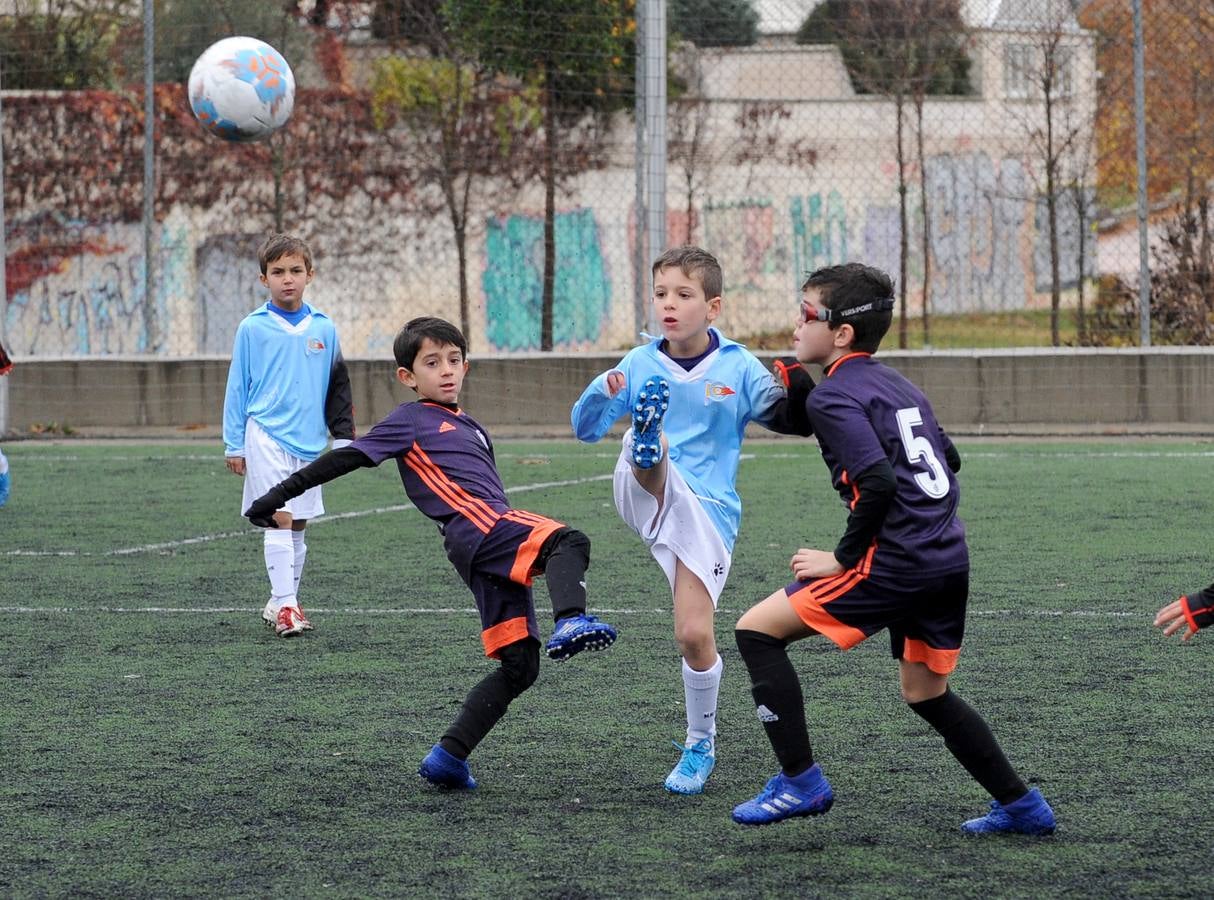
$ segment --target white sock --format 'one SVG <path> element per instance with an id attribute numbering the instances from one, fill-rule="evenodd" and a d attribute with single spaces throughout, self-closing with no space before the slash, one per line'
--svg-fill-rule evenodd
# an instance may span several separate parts
<path id="1" fill-rule="evenodd" d="M 307 546 L 305 542 L 305 531 L 291 531 L 293 544 L 293 581 L 295 594 L 298 594 L 307 554 Z"/>
<path id="2" fill-rule="evenodd" d="M 294 587 L 294 549 L 291 531 L 282 529 L 268 529 L 264 536 L 264 550 L 265 564 L 271 587 L 271 602 L 276 610 L 285 605 L 297 605 Z"/>
<path id="3" fill-rule="evenodd" d="M 684 658 L 682 666 L 687 720 L 687 746 L 707 738 L 712 742 L 715 750 L 716 716 L 719 690 L 723 669 L 722 658 L 718 655 L 712 667 L 705 671 L 698 671 L 691 668 Z"/>
<path id="4" fill-rule="evenodd" d="M 8 472 L 9 468 L 8 460 L 5 456 L 1 450 L 0 452 L 0 474 L 4 474 Z"/>

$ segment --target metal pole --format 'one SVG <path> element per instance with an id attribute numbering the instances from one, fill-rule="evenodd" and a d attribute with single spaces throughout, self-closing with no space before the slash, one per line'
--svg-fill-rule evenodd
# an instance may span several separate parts
<path id="1" fill-rule="evenodd" d="M 647 151 L 647 206 L 649 257 L 649 264 L 666 250 L 666 165 L 667 143 L 666 118 L 667 114 L 666 13 L 666 0 L 649 0 L 644 37 Z M 657 333 L 656 315 L 649 306 L 648 326 L 650 331 Z"/>
<path id="2" fill-rule="evenodd" d="M 155 158 L 154 59 L 154 17 L 153 0 L 143 0 L 144 56 L 144 85 L 145 89 L 143 171 L 143 213 L 144 306 L 143 311 L 145 346 L 147 352 L 155 352 L 158 347 L 158 341 L 155 305 L 155 261 L 156 253 L 154 208 L 155 194 L 154 162 Z"/>
<path id="3" fill-rule="evenodd" d="M 646 252 L 646 225 L 647 219 L 645 191 L 647 150 L 646 125 L 645 33 L 647 29 L 648 7 L 655 0 L 640 0 L 636 18 L 637 29 L 635 34 L 636 46 L 634 111 L 635 131 L 635 195 L 633 253 L 634 275 L 634 327 L 638 333 L 646 328 L 649 263 Z"/>
<path id="4" fill-rule="evenodd" d="M 1139 266 L 1139 310 L 1140 346 L 1147 347 L 1151 345 L 1150 322 L 1150 285 L 1149 264 L 1147 170 L 1145 117 L 1145 74 L 1142 0 L 1133 0 L 1134 40 L 1134 76 L 1137 159 L 1137 203 L 1140 259 Z"/>

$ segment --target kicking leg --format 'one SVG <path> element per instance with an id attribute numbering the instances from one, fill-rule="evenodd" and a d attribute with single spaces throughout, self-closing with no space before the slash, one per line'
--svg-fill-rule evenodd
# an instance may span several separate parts
<path id="1" fill-rule="evenodd" d="M 552 660 L 563 661 L 584 650 L 604 650 L 613 644 L 617 636 L 616 629 L 594 616 L 586 615 L 586 573 L 590 559 L 590 541 L 583 533 L 573 528 L 565 527 L 555 532 L 546 540 L 537 557 L 536 565 L 545 575 L 553 607 L 553 614 L 556 627 L 546 646 L 546 653 Z"/>

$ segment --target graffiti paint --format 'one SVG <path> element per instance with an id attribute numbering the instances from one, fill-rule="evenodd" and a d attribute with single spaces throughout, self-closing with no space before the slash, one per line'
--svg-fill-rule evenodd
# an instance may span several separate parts
<path id="1" fill-rule="evenodd" d="M 511 216 L 488 219 L 485 237 L 485 268 L 482 278 L 487 322 L 486 335 L 494 350 L 502 351 L 535 350 L 540 348 L 543 263 L 543 218 L 530 216 Z M 553 342 L 558 347 L 591 343 L 599 337 L 609 312 L 611 285 L 604 261 L 598 227 L 591 209 L 582 209 L 557 214 L 554 225 L 556 250 L 553 298 Z"/>
<path id="2" fill-rule="evenodd" d="M 257 252 L 263 235 L 222 234 L 209 236 L 195 249 L 197 338 L 197 353 L 225 355 L 231 353 L 237 326 L 248 313 L 265 301 L 266 289 L 260 284 Z"/>
<path id="3" fill-rule="evenodd" d="M 792 225 L 793 264 L 795 273 L 808 272 L 820 267 L 848 261 L 848 225 L 846 209 L 842 195 L 836 190 L 831 189 L 824 198 L 820 192 L 806 196 L 793 196 L 790 200 L 790 214 Z"/>
<path id="4" fill-rule="evenodd" d="M 1055 208 L 1058 233 L 1058 255 L 1060 288 L 1064 290 L 1075 288 L 1079 281 L 1079 255 L 1080 233 L 1079 212 L 1074 199 L 1069 192 L 1059 198 Z M 1047 202 L 1043 196 L 1036 200 L 1035 213 L 1036 238 L 1033 250 L 1033 265 L 1036 291 L 1044 293 L 1051 291 L 1051 274 Z M 1095 278 L 1097 274 L 1096 259 L 1096 236 L 1092 229 L 1096 214 L 1094 189 L 1089 189 L 1084 197 L 1085 211 L 1084 216 L 1088 230 L 1084 252 L 1085 278 Z"/>
<path id="5" fill-rule="evenodd" d="M 960 156 L 938 156 L 930 158 L 927 175 L 928 207 L 932 224 L 931 249 L 933 260 L 933 307 L 938 312 L 988 311 L 1024 308 L 1029 295 L 1021 253 L 1030 236 L 1026 234 L 1028 202 L 1033 193 L 1020 160 L 1004 158 L 997 168 L 988 155 L 982 152 Z"/>

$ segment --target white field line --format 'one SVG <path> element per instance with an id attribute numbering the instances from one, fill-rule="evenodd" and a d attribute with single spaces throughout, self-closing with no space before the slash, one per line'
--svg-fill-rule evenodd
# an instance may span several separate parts
<path id="1" fill-rule="evenodd" d="M 7 454 L 21 460 L 22 465 L 29 463 L 43 463 L 84 462 L 92 465 L 111 462 L 207 462 L 215 464 L 217 469 L 223 469 L 223 456 L 215 454 L 156 454 L 85 456 L 70 454 L 50 454 L 40 453 L 26 456 L 11 450 Z M 618 450 L 611 452 L 570 450 L 572 451 L 552 452 L 543 451 L 528 453 L 517 453 L 513 452 L 495 453 L 496 459 L 523 460 L 530 460 L 556 458 L 585 458 L 616 459 L 619 454 Z"/>
<path id="2" fill-rule="evenodd" d="M 116 549 L 98 553 L 83 551 L 46 551 L 12 550 L 4 552 L 4 556 L 65 557 L 119 557 L 160 551 L 247 535 L 260 529 L 229 531 L 176 540 Z M 522 493 L 551 488 L 573 486 L 613 479 L 613 472 L 584 478 L 535 483 L 508 488 L 506 494 Z M 309 521 L 310 527 L 328 522 L 416 509 L 412 504 L 396 505 L 322 516 Z"/>
<path id="3" fill-rule="evenodd" d="M 1021 449 L 1016 451 L 984 450 L 964 450 L 963 458 L 1001 459 L 1026 457 L 1035 458 L 1125 458 L 1129 459 L 1184 458 L 1214 458 L 1214 451 L 1120 450 L 1041 450 Z M 207 462 L 219 465 L 223 459 L 215 454 L 149 455 L 106 455 L 103 459 L 73 455 L 40 454 L 25 456 L 9 452 L 20 460 L 21 464 L 39 463 L 86 462 L 90 464 L 113 461 L 118 462 Z M 496 453 L 497 459 L 524 460 L 566 458 L 617 459 L 618 452 L 585 451 L 574 450 L 556 452 L 544 451 L 530 453 Z M 744 460 L 763 459 L 799 459 L 808 455 L 817 456 L 817 444 L 805 444 L 802 452 L 744 453 L 740 458 Z M 964 438 L 958 440 L 964 445 Z"/>
<path id="4" fill-rule="evenodd" d="M 234 614 L 260 614 L 262 607 L 219 606 L 190 608 L 182 607 L 119 607 L 97 606 L 54 607 L 0 606 L 0 614 L 132 614 L 163 615 L 176 614 L 199 615 Z M 968 610 L 967 617 L 1014 619 L 1019 618 L 1140 619 L 1146 622 L 1152 620 L 1155 611 L 1031 610 L 1006 608 L 983 610 Z M 476 616 L 477 610 L 471 607 L 367 608 L 342 607 L 324 608 L 307 605 L 309 614 L 371 616 L 459 615 Z M 618 616 L 673 615 L 670 607 L 648 609 L 638 608 L 614 608 L 594 607 L 587 610 L 594 614 Z M 718 609 L 718 614 L 739 614 L 744 610 Z"/>

